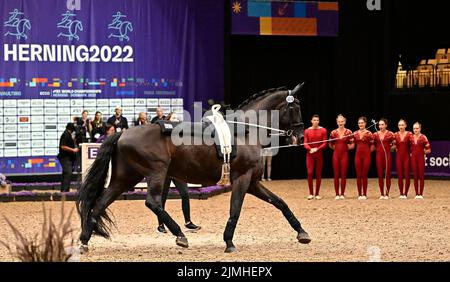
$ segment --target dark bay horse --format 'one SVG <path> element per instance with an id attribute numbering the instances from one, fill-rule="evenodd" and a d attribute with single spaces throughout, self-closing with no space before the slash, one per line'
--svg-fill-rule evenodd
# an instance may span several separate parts
<path id="1" fill-rule="evenodd" d="M 80 238 L 82 251 L 87 251 L 87 245 L 93 233 L 108 238 L 112 221 L 106 211 L 107 207 L 123 193 L 138 183 L 145 177 L 148 185 L 146 206 L 162 218 L 164 223 L 176 238 L 176 244 L 183 247 L 188 247 L 188 242 L 180 227 L 161 206 L 161 194 L 166 177 L 174 178 L 184 182 L 197 183 L 208 186 L 215 185 L 221 176 L 222 161 L 217 156 L 215 145 L 174 145 L 170 137 L 162 134 L 159 125 L 153 124 L 133 128 L 109 137 L 102 145 L 80 189 L 77 201 L 77 208 L 81 218 L 81 230 Z M 225 252 L 237 251 L 232 240 L 246 192 L 258 198 L 271 204 L 281 211 L 291 226 L 297 233 L 297 238 L 300 243 L 308 244 L 311 239 L 284 201 L 264 187 L 259 181 L 262 174 L 261 145 L 238 145 L 237 155 L 231 162 L 231 175 L 232 187 L 229 218 L 223 236 L 226 246 Z M 296 97 L 301 88 L 299 84 L 293 91 L 283 88 L 266 90 L 252 96 L 237 107 L 244 112 L 251 110 L 279 110 L 279 129 L 293 131 L 292 142 L 301 143 L 303 136 L 303 125 L 300 108 L 300 102 Z M 112 164 L 111 180 L 108 188 L 104 188 L 110 160 Z M 246 135 L 239 138 L 250 138 Z"/>

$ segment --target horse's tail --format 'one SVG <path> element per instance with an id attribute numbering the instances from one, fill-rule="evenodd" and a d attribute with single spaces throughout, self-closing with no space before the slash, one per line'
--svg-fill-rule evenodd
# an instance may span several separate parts
<path id="1" fill-rule="evenodd" d="M 106 210 L 101 213 L 98 218 L 93 219 L 91 216 L 92 210 L 97 200 L 103 193 L 110 162 L 112 156 L 117 146 L 117 143 L 122 133 L 116 133 L 105 140 L 99 150 L 95 160 L 89 169 L 86 177 L 81 185 L 77 199 L 77 210 L 81 218 L 81 226 L 87 226 L 84 224 L 88 224 L 96 234 L 109 239 L 110 225 L 113 223 Z"/>

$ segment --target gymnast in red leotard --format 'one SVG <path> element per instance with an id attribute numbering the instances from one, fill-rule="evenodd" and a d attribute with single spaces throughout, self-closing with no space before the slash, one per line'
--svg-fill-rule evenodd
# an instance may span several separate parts
<path id="1" fill-rule="evenodd" d="M 371 154 L 373 143 L 373 136 L 371 132 L 366 129 L 367 121 L 366 117 L 359 117 L 358 122 L 359 130 L 354 132 L 354 139 L 356 144 L 355 165 L 356 173 L 357 177 L 358 199 L 361 200 L 367 200 L 368 176 L 368 172 L 370 167 L 371 159 Z"/>
<path id="2" fill-rule="evenodd" d="M 413 127 L 414 134 L 410 137 L 411 151 L 411 166 L 413 171 L 414 179 L 414 184 L 416 195 L 416 199 L 423 199 L 424 184 L 425 162 L 425 154 L 431 154 L 431 149 L 430 144 L 426 136 L 421 133 L 421 123 L 416 122 Z M 418 186 L 420 181 L 420 187 Z"/>
<path id="3" fill-rule="evenodd" d="M 398 185 L 400 193 L 400 199 L 407 199 L 407 197 L 410 185 L 410 141 L 412 134 L 410 131 L 406 131 L 407 124 L 405 120 L 401 119 L 398 124 L 399 131 L 395 133 L 395 139 L 396 161 L 396 166 L 398 177 Z M 405 180 L 403 183 L 403 178 Z"/>
<path id="4" fill-rule="evenodd" d="M 346 118 L 342 115 L 338 115 L 336 120 L 337 122 L 338 128 L 332 131 L 330 135 L 330 139 L 333 139 L 329 143 L 329 147 L 334 151 L 332 159 L 333 170 L 334 174 L 334 186 L 336 195 L 335 198 L 337 200 L 341 199 L 345 199 L 345 193 L 347 172 L 349 163 L 348 150 L 354 149 L 354 141 L 353 134 L 350 130 L 345 128 Z M 339 191 L 339 178 L 340 180 L 341 191 Z"/>
<path id="5" fill-rule="evenodd" d="M 307 151 L 306 162 L 307 171 L 309 192 L 308 200 L 316 199 L 320 200 L 321 198 L 319 194 L 321 182 L 321 178 L 323 163 L 323 156 L 322 151 L 326 148 L 327 144 L 327 130 L 324 128 L 319 126 L 320 120 L 318 115 L 314 115 L 311 120 L 312 126 L 304 131 L 304 147 Z M 316 184 L 316 190 L 314 194 L 313 186 L 313 178 L 314 170 L 315 168 Z"/>
<path id="6" fill-rule="evenodd" d="M 391 185 L 391 167 L 392 163 L 391 150 L 393 148 L 394 140 L 394 133 L 386 129 L 388 125 L 387 119 L 383 118 L 378 122 L 379 131 L 374 134 L 374 142 L 376 149 L 376 163 L 380 193 L 381 194 L 380 199 L 389 199 L 389 193 Z M 384 176 L 386 179 L 386 193 L 384 190 Z"/>

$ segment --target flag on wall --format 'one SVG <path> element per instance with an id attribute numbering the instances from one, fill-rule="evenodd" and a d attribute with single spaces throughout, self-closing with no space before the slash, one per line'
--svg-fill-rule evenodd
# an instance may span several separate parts
<path id="1" fill-rule="evenodd" d="M 287 1 L 235 0 L 231 0 L 232 28 L 232 34 L 259 35 L 277 35 L 300 36 L 337 36 L 339 24 L 339 9 L 338 2 L 304 1 Z"/>

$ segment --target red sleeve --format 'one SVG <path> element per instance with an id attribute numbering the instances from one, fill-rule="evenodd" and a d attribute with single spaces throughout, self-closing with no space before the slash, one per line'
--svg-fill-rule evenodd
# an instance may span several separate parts
<path id="1" fill-rule="evenodd" d="M 390 140 L 389 138 L 391 146 L 395 144 L 395 137 L 394 133 L 390 131 L 389 134 Z"/>
<path id="2" fill-rule="evenodd" d="M 424 135 L 423 136 L 424 147 L 426 150 L 430 150 L 431 149 L 430 142 L 429 142 L 427 137 Z"/>
<path id="3" fill-rule="evenodd" d="M 308 145 L 309 141 L 309 134 L 310 130 L 308 128 L 306 131 L 305 129 L 304 136 L 304 148 L 309 151 L 310 149 L 311 151 L 311 148 L 309 144 Z"/>
<path id="4" fill-rule="evenodd" d="M 327 130 L 324 128 L 323 127 L 322 134 L 322 140 L 325 142 L 322 142 L 318 148 L 318 150 L 322 150 L 326 148 L 327 144 Z"/>

